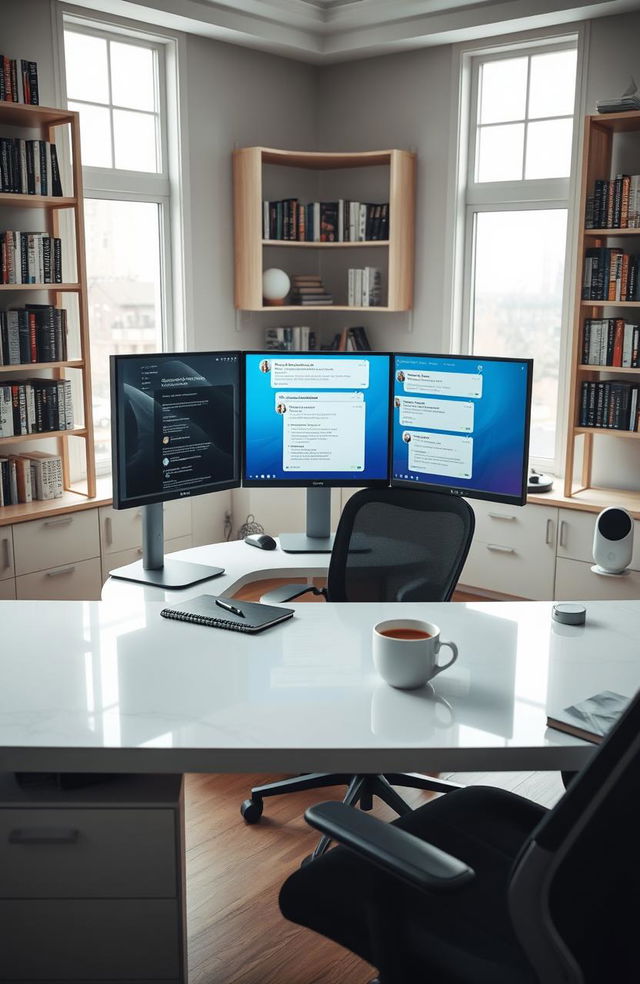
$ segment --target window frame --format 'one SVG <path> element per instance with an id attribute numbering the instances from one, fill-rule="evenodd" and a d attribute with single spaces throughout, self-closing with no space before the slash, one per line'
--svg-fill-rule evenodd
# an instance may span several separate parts
<path id="1" fill-rule="evenodd" d="M 484 212 L 538 210 L 562 208 L 567 210 L 566 259 L 564 271 L 558 367 L 558 395 L 556 409 L 555 447 L 553 459 L 530 454 L 530 465 L 557 474 L 561 474 L 566 442 L 566 388 L 562 383 L 566 377 L 571 345 L 571 317 L 575 268 L 577 193 L 577 164 L 582 137 L 582 117 L 580 110 L 584 102 L 584 60 L 588 34 L 586 25 L 577 25 L 575 30 L 507 38 L 489 45 L 478 42 L 473 45 L 459 47 L 458 89 L 454 100 L 458 118 L 456 155 L 457 166 L 450 193 L 454 213 L 449 238 L 451 244 L 453 289 L 450 304 L 451 350 L 470 355 L 472 348 L 472 322 L 475 269 L 474 245 L 477 214 Z M 571 164 L 569 176 L 563 178 L 523 179 L 517 181 L 477 182 L 475 178 L 480 66 L 488 62 L 575 48 L 577 57 Z"/>

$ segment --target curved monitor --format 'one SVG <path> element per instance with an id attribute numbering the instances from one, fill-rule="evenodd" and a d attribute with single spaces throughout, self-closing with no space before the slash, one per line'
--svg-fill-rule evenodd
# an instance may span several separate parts
<path id="1" fill-rule="evenodd" d="M 140 355 L 118 355 L 110 357 L 112 409 L 113 504 L 118 509 L 147 505 L 239 486 L 240 357 L 238 351 L 190 353 L 159 353 Z"/>
<path id="2" fill-rule="evenodd" d="M 471 497 L 522 505 L 526 500 L 533 360 L 470 356 L 401 353 L 393 355 L 392 372 L 393 401 L 391 485 L 420 487 Z"/>
<path id="3" fill-rule="evenodd" d="M 326 487 L 387 485 L 389 472 L 389 378 L 391 358 L 389 354 L 365 352 L 280 353 L 272 352 L 244 353 L 244 405 L 243 486 Z"/>

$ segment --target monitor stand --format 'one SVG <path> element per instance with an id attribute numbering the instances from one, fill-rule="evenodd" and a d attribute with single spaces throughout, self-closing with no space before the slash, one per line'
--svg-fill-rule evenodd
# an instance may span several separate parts
<path id="1" fill-rule="evenodd" d="M 299 553 L 331 553 L 334 538 L 330 531 L 330 522 L 331 489 L 327 487 L 309 487 L 306 491 L 306 533 L 302 534 L 290 533 L 279 534 L 279 541 L 281 549 L 286 552 Z"/>
<path id="2" fill-rule="evenodd" d="M 163 506 L 162 502 L 142 506 L 143 538 L 143 560 L 109 571 L 111 577 L 128 580 L 160 587 L 176 589 L 189 586 L 217 576 L 225 572 L 223 568 L 213 567 L 182 561 L 164 559 Z"/>

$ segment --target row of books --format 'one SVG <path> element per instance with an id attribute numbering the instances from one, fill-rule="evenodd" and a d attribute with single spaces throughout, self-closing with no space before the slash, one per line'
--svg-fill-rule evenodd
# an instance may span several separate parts
<path id="1" fill-rule="evenodd" d="M 55 143 L 37 139 L 29 140 L 18 138 L 0 137 L 0 192 L 40 195 L 62 196 L 63 192 Z"/>
<path id="2" fill-rule="evenodd" d="M 37 62 L 23 59 L 12 59 L 6 56 L 0 55 L 0 100 L 10 102 L 39 105 L 38 75 Z"/>
<path id="3" fill-rule="evenodd" d="M 581 360 L 583 365 L 593 365 L 632 368 L 639 368 L 640 326 L 626 322 L 619 318 L 585 319 L 583 329 L 582 349 Z"/>
<path id="4" fill-rule="evenodd" d="M 638 287 L 638 256 L 626 253 L 622 249 L 615 247 L 590 247 L 585 252 L 582 291 L 582 300 L 634 301 L 640 299 Z"/>
<path id="5" fill-rule="evenodd" d="M 0 231 L 0 284 L 62 283 L 62 239 L 40 232 L 32 232 L 13 230 Z"/>
<path id="6" fill-rule="evenodd" d="M 335 337 L 330 347 L 342 351 L 371 351 L 371 345 L 366 330 L 364 326 L 349 326 L 344 328 Z"/>
<path id="7" fill-rule="evenodd" d="M 381 281 L 381 273 L 379 269 L 374 267 L 367 267 L 363 268 L 348 268 L 348 306 L 369 307 L 380 306 L 382 302 Z"/>
<path id="8" fill-rule="evenodd" d="M 604 381 L 586 381 L 582 384 L 578 426 L 630 431 L 638 431 L 638 385 L 623 381 Z"/>
<path id="9" fill-rule="evenodd" d="M 39 377 L 0 385 L 0 437 L 10 437 L 30 434 L 72 430 L 74 426 L 71 380 L 42 378 Z"/>
<path id="10" fill-rule="evenodd" d="M 263 201 L 263 238 L 267 240 L 321 242 L 358 242 L 387 240 L 389 225 L 389 203 L 366 203 L 342 199 L 336 201 L 303 203 L 296 198 L 273 201 Z"/>
<path id="11" fill-rule="evenodd" d="M 312 351 L 316 349 L 316 333 L 308 326 L 277 326 L 265 329 L 264 336 L 265 349 L 269 350 L 290 351 Z"/>
<path id="12" fill-rule="evenodd" d="M 36 500 L 47 500 L 60 497 L 63 493 L 63 484 L 62 461 L 60 455 L 37 451 L 32 451 L 0 458 L 0 506 L 26 503 Z"/>
<path id="13" fill-rule="evenodd" d="M 0 365 L 18 365 L 36 363 L 66 361 L 68 357 L 67 333 L 67 309 L 58 309 L 51 305 L 31 304 L 24 307 L 0 312 Z"/>
<path id="14" fill-rule="evenodd" d="M 290 304 L 305 306 L 333 305 L 333 296 L 324 288 L 321 276 L 313 274 L 295 274 L 291 276 Z"/>
<path id="15" fill-rule="evenodd" d="M 586 229 L 615 228 L 640 228 L 640 175 L 617 174 L 613 179 L 596 179 L 593 193 L 587 196 L 586 206 L 585 225 Z"/>

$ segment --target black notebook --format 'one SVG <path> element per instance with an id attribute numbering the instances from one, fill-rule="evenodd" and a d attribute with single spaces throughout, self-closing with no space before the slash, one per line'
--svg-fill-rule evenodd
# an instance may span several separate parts
<path id="1" fill-rule="evenodd" d="M 256 633 L 281 622 L 293 616 L 295 610 L 286 608 L 245 601 L 238 601 L 219 596 L 225 607 L 221 607 L 217 602 L 216 596 L 204 594 L 171 607 L 162 609 L 160 613 L 163 617 L 214 627 L 249 633 Z"/>

